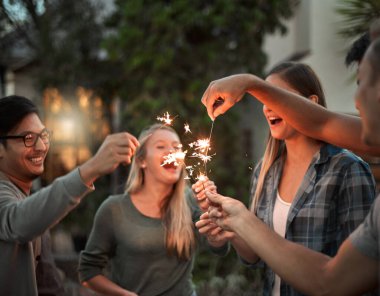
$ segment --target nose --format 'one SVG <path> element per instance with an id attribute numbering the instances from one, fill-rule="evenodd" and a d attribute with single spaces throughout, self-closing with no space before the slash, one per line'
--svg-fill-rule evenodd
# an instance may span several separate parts
<path id="1" fill-rule="evenodd" d="M 47 150 L 49 144 L 44 143 L 40 136 L 38 136 L 36 144 L 34 146 L 36 150 L 43 150 L 41 151 Z"/>
<path id="2" fill-rule="evenodd" d="M 263 106 L 263 112 L 268 112 L 272 110 L 268 107 L 269 106 L 264 105 Z"/>

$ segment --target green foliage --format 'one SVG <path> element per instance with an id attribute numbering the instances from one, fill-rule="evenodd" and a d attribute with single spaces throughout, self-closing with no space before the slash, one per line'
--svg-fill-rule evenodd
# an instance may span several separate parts
<path id="1" fill-rule="evenodd" d="M 75 87 L 80 86 L 95 88 L 100 82 L 104 82 L 105 73 L 99 70 L 109 69 L 109 65 L 105 65 L 99 58 L 100 43 L 103 38 L 103 27 L 98 14 L 102 8 L 97 1 L 85 0 L 51 0 L 41 1 L 15 0 L 8 2 L 6 6 L 3 1 L 0 7 L 0 24 L 4 26 L 13 38 L 9 39 L 16 39 L 16 44 L 12 42 L 3 46 L 22 47 L 24 54 L 22 58 L 27 59 L 38 65 L 38 76 L 36 80 L 38 87 L 42 90 L 47 86 L 64 87 L 68 85 Z"/>
<path id="2" fill-rule="evenodd" d="M 355 38 L 364 33 L 368 31 L 371 21 L 375 19 L 380 17 L 380 0 L 340 0 L 338 6 L 336 10 L 342 17 L 341 28 L 339 32 L 343 37 L 350 38 Z"/>

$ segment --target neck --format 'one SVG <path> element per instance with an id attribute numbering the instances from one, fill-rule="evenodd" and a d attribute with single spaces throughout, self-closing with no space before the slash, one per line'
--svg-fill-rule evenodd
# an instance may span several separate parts
<path id="1" fill-rule="evenodd" d="M 6 175 L 11 182 L 15 185 L 27 195 L 29 195 L 32 187 L 32 181 L 24 181 L 10 175 Z"/>
<path id="2" fill-rule="evenodd" d="M 310 163 L 311 159 L 320 148 L 322 146 L 322 142 L 313 139 L 308 137 L 301 136 L 294 140 L 286 140 L 285 143 L 287 151 L 287 162 L 296 163 L 306 163 L 304 162 Z"/>
<path id="3" fill-rule="evenodd" d="M 145 199 L 147 203 L 153 203 L 151 204 L 161 205 L 163 200 L 164 200 L 172 193 L 173 189 L 173 185 L 164 184 L 160 182 L 156 182 L 153 180 L 147 180 L 146 178 L 144 186 L 142 188 L 138 193 L 139 196 Z"/>

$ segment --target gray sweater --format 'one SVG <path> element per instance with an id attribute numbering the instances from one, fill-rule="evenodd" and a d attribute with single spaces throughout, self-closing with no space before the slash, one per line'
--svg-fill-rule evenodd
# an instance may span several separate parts
<path id="1" fill-rule="evenodd" d="M 81 199 L 90 189 L 82 182 L 78 168 L 70 173 L 57 179 L 49 186 L 27 197 L 24 193 L 9 180 L 5 175 L 0 172 L 0 291 L 1 295 L 24 296 L 37 296 L 36 271 L 37 258 L 41 253 L 41 244 L 40 237 L 44 232 L 55 224 L 80 202 Z"/>
<path id="2" fill-rule="evenodd" d="M 116 195 L 108 198 L 100 207 L 96 215 L 92 231 L 85 249 L 80 255 L 79 271 L 80 281 L 86 281 L 97 275 L 102 274 L 108 276 L 113 282 L 126 289 L 134 292 L 141 296 L 147 295 L 186 296 L 191 295 L 194 291 L 191 274 L 194 258 L 194 254 L 190 260 L 180 260 L 175 254 L 169 255 L 165 247 L 165 234 L 161 220 L 145 216 L 133 205 L 129 195 Z M 193 215 L 193 222 L 199 219 L 200 212 L 193 198 L 189 197 Z M 228 251 L 228 245 L 218 249 L 213 249 L 214 252 L 223 255 Z M 108 261 L 110 266 L 109 274 L 105 273 Z"/>

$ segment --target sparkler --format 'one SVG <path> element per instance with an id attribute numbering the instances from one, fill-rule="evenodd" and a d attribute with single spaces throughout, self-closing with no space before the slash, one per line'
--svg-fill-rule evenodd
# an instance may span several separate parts
<path id="1" fill-rule="evenodd" d="M 207 162 L 211 161 L 212 155 L 208 155 L 210 148 L 210 142 L 214 124 L 213 120 L 210 132 L 209 137 L 205 139 L 198 139 L 195 141 L 188 144 L 189 148 L 193 151 L 189 157 L 198 158 L 203 162 L 204 169 L 204 173 L 200 172 L 198 174 L 194 179 L 194 172 L 201 163 L 197 163 L 196 165 L 188 165 L 185 167 L 188 173 L 188 177 L 186 179 L 192 179 L 201 181 L 204 188 L 205 189 L 203 182 L 207 179 Z M 178 151 L 171 153 L 164 157 L 164 161 L 162 166 L 173 163 L 173 165 L 178 166 L 181 164 L 185 164 L 185 158 L 188 152 L 188 150 L 184 151 Z M 169 112 L 165 112 L 163 116 L 158 116 L 157 120 L 164 122 L 165 125 L 172 125 L 173 121 L 176 118 L 170 116 Z M 190 134 L 192 133 L 190 129 L 189 124 L 185 123 L 184 126 L 185 134 Z"/>
<path id="2" fill-rule="evenodd" d="M 163 117 L 159 117 L 158 115 L 157 120 L 164 122 L 164 124 L 169 125 L 171 125 L 175 117 L 173 118 L 171 118 L 169 112 L 165 112 Z"/>

